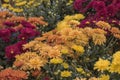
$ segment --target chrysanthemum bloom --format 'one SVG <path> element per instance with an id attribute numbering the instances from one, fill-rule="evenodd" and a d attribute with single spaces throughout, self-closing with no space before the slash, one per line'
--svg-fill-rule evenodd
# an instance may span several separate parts
<path id="1" fill-rule="evenodd" d="M 101 75 L 99 79 L 100 80 L 110 80 L 110 76 L 108 75 Z"/>
<path id="2" fill-rule="evenodd" d="M 102 71 L 102 72 L 109 69 L 110 62 L 108 60 L 104 60 L 100 58 L 99 59 L 94 65 L 94 69 L 97 69 L 98 71 Z"/>
<path id="3" fill-rule="evenodd" d="M 111 26 L 110 24 L 104 21 L 98 21 L 96 24 L 97 26 L 105 30 L 110 30 Z"/>
<path id="4" fill-rule="evenodd" d="M 40 70 L 43 65 L 44 67 L 44 65 L 46 62 L 47 61 L 34 52 L 26 52 L 26 53 L 19 55 L 18 55 L 15 57 L 16 59 L 14 63 L 18 62 L 18 61 L 22 62 L 22 64 L 19 68 L 23 70 L 28 70 L 35 69 L 33 70 L 37 69 Z M 15 64 L 14 65 L 15 67 Z M 17 67 L 17 66 L 16 65 L 16 67 Z"/>
<path id="5" fill-rule="evenodd" d="M 34 26 L 30 23 L 26 21 L 22 21 L 21 23 L 24 27 L 29 28 L 35 29 L 34 28 L 36 27 Z"/>
<path id="6" fill-rule="evenodd" d="M 32 38 L 38 35 L 38 32 L 36 30 L 29 28 L 23 28 L 22 30 L 21 28 L 20 34 L 18 36 L 19 39 L 23 40 L 27 40 Z"/>
<path id="7" fill-rule="evenodd" d="M 116 52 L 113 56 L 113 59 L 111 64 L 110 67 L 110 72 L 113 72 L 111 73 L 115 72 L 120 74 L 120 61 L 119 63 L 120 57 L 120 51 Z"/>
<path id="8" fill-rule="evenodd" d="M 59 58 L 54 58 L 50 60 L 50 63 L 55 64 L 59 64 L 63 63 L 63 60 Z"/>
<path id="9" fill-rule="evenodd" d="M 1 30 L 0 31 L 0 38 L 6 42 L 8 42 L 10 39 L 11 35 L 11 31 L 8 29 L 3 29 Z"/>
<path id="10" fill-rule="evenodd" d="M 17 55 L 22 53 L 23 52 L 22 45 L 26 43 L 25 41 L 21 41 L 17 42 L 17 43 L 6 47 L 5 50 L 6 54 L 5 54 L 8 59 L 12 59 L 13 58 Z"/>
<path id="11" fill-rule="evenodd" d="M 10 68 L 8 68 L 6 69 L 1 71 L 0 74 L 0 79 L 3 80 L 17 80 L 28 79 L 28 76 L 26 72 L 18 70 L 14 70 Z"/>
<path id="12" fill-rule="evenodd" d="M 62 66 L 66 69 L 70 68 L 69 67 L 69 64 L 64 62 L 63 64 L 62 62 Z"/>
<path id="13" fill-rule="evenodd" d="M 65 78 L 70 77 L 72 76 L 71 72 L 72 73 L 71 71 L 61 71 L 61 77 L 67 77 Z"/>
<path id="14" fill-rule="evenodd" d="M 76 45 L 73 45 L 71 48 L 76 51 L 80 53 L 80 54 L 84 53 L 85 49 L 84 51 L 84 47 Z"/>
<path id="15" fill-rule="evenodd" d="M 5 49 L 6 54 L 5 54 L 8 59 L 12 59 L 13 58 L 17 55 L 21 53 L 20 50 L 17 45 L 9 45 L 11 46 L 7 46 Z"/>

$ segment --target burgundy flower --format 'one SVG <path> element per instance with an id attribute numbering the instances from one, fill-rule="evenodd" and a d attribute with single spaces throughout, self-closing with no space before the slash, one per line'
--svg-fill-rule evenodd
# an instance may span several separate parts
<path id="1" fill-rule="evenodd" d="M 107 13 L 110 17 L 113 16 L 111 17 L 115 16 L 116 12 L 117 14 L 117 7 L 114 5 L 110 5 L 108 6 L 107 7 Z"/>
<path id="2" fill-rule="evenodd" d="M 0 38 L 6 42 L 9 42 L 11 34 L 11 31 L 8 29 L 4 29 L 0 30 Z"/>
<path id="3" fill-rule="evenodd" d="M 23 51 L 22 47 L 24 47 L 22 46 L 28 42 L 25 41 L 20 41 L 16 43 L 16 46 L 20 49 L 21 53 Z"/>
<path id="4" fill-rule="evenodd" d="M 11 22 L 4 22 L 3 24 L 9 27 L 14 26 L 15 26 L 15 24 Z"/>
<path id="5" fill-rule="evenodd" d="M 5 49 L 5 54 L 6 52 L 5 56 L 9 59 L 12 59 L 13 58 L 17 55 L 21 53 L 20 50 L 17 45 L 14 44 L 14 45 L 7 46 Z"/>
<path id="6" fill-rule="evenodd" d="M 95 15 L 96 18 L 107 18 L 108 14 L 107 16 L 107 9 L 105 8 L 103 9 L 98 11 Z"/>
<path id="7" fill-rule="evenodd" d="M 46 77 L 42 80 L 50 80 L 50 78 L 48 77 Z"/>
<path id="8" fill-rule="evenodd" d="M 73 5 L 76 11 L 77 10 L 81 12 L 82 9 L 83 11 L 84 6 L 83 8 L 83 3 L 87 1 L 88 0 L 75 0 L 74 3 L 74 5 Z"/>
<path id="9" fill-rule="evenodd" d="M 38 35 L 38 32 L 35 30 L 31 28 L 23 28 L 20 32 L 19 36 L 17 37 L 22 40 L 26 40 L 34 37 Z"/>
<path id="10" fill-rule="evenodd" d="M 93 4 L 93 8 L 97 11 L 101 10 L 101 9 L 105 8 L 105 3 L 102 1 L 94 1 Z"/>
<path id="11" fill-rule="evenodd" d="M 21 23 L 24 27 L 29 28 L 35 29 L 34 28 L 36 27 L 34 26 L 30 23 L 26 21 L 22 21 Z"/>

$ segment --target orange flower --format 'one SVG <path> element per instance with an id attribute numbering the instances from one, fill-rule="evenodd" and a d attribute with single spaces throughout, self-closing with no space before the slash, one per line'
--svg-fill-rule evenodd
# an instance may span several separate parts
<path id="1" fill-rule="evenodd" d="M 0 79 L 3 80 L 18 80 L 27 79 L 28 77 L 26 76 L 28 76 L 26 72 L 18 70 L 14 70 L 10 68 L 8 68 L 6 69 L 1 71 L 0 74 Z"/>
<path id="2" fill-rule="evenodd" d="M 42 73 L 37 69 L 36 70 L 32 72 L 32 76 L 35 77 L 36 77 Z"/>

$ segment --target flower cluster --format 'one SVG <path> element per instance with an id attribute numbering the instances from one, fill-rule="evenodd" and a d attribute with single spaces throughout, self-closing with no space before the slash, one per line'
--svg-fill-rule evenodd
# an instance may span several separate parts
<path id="1" fill-rule="evenodd" d="M 120 9 L 120 1 L 118 0 L 108 0 L 110 1 L 104 0 L 75 0 L 74 5 L 75 10 L 76 10 L 82 13 L 87 15 L 86 19 L 81 23 L 84 23 L 88 21 L 92 22 L 100 20 L 107 21 L 108 23 L 120 25 L 119 17 Z"/>
<path id="2" fill-rule="evenodd" d="M 28 79 L 28 76 L 26 72 L 18 70 L 14 70 L 10 68 L 6 68 L 5 70 L 1 70 L 0 73 L 0 79 L 3 80 L 24 80 Z"/>
<path id="3" fill-rule="evenodd" d="M 0 12 L 0 16 L 1 16 L 0 18 L 1 22 L 0 20 L 1 25 L 0 28 L 1 26 L 0 33 L 0 45 L 2 46 L 1 48 L 4 52 L 4 48 L 6 53 L 7 54 L 5 54 L 8 59 L 12 59 L 13 58 L 18 54 L 22 53 L 24 50 L 22 49 L 22 45 L 31 40 L 35 37 L 39 35 L 41 35 L 39 34 L 44 31 L 41 29 L 44 29 L 47 24 L 47 22 L 45 22 L 43 17 L 30 17 L 28 18 L 16 16 L 11 13 L 10 13 L 6 11 L 2 12 Z"/>

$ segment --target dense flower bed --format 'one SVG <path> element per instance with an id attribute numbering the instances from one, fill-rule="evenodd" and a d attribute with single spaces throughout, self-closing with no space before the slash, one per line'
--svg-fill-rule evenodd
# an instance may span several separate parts
<path id="1" fill-rule="evenodd" d="M 119 17 L 120 15 L 120 1 L 118 0 L 60 0 L 31 0 L 27 2 L 27 0 L 3 0 L 2 7 L 6 9 L 0 12 L 0 80 L 119 80 L 120 78 L 120 21 Z M 35 12 L 36 8 L 38 13 Z"/>

